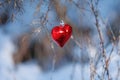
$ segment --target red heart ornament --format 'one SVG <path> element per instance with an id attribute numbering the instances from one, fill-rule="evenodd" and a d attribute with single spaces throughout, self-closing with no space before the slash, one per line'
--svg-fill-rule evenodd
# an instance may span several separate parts
<path id="1" fill-rule="evenodd" d="M 66 42 L 67 42 L 70 37 L 72 33 L 72 27 L 70 25 L 66 24 L 64 25 L 56 26 L 52 29 L 51 34 L 52 34 L 52 38 L 57 42 L 60 47 L 63 47 Z"/>

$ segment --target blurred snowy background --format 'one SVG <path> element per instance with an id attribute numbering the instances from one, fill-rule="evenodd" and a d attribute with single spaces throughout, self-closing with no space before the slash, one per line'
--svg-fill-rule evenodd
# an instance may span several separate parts
<path id="1" fill-rule="evenodd" d="M 0 0 L 0 80 L 120 80 L 120 9 L 119 4 L 120 6 L 120 0 Z M 67 42 L 63 48 L 61 48 L 52 41 L 51 36 L 51 29 L 55 26 L 60 24 L 60 20 L 62 20 L 66 23 L 71 25 L 73 29 L 73 37 Z M 101 33 L 103 40 L 103 44 L 105 52 L 104 52 L 106 57 L 104 57 L 102 50 L 100 37 L 97 27 L 99 27 L 102 34 Z M 98 25 L 96 25 L 96 18 L 98 21 Z M 55 61 L 55 64 L 52 62 Z M 94 11 L 96 12 L 94 15 Z"/>

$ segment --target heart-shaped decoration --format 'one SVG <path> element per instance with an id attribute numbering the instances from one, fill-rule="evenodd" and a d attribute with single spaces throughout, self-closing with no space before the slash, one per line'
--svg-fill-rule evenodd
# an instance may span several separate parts
<path id="1" fill-rule="evenodd" d="M 66 24 L 58 26 L 56 26 L 53 28 L 51 34 L 52 34 L 52 38 L 57 42 L 60 47 L 63 47 L 64 45 L 68 40 L 71 36 L 72 32 L 72 27 L 70 25 Z"/>

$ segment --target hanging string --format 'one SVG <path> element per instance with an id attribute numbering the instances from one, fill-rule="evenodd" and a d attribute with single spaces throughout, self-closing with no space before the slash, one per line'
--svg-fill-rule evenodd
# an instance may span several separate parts
<path id="1" fill-rule="evenodd" d="M 65 24 L 63 20 L 61 20 L 60 25 L 64 26 L 64 24 Z"/>

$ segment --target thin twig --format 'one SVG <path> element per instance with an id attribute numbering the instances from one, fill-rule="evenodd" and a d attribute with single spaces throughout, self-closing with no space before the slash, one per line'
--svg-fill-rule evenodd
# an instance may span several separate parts
<path id="1" fill-rule="evenodd" d="M 106 55 L 104 44 L 103 38 L 102 35 L 100 28 L 98 16 L 98 10 L 94 7 L 93 0 L 90 0 L 91 5 L 89 5 L 91 9 L 91 10 L 93 13 L 95 18 L 96 24 L 95 24 L 99 35 L 100 43 L 102 51 L 103 62 L 104 60 L 105 62 L 105 67 L 104 68 L 107 73 L 108 79 L 109 80 L 110 80 L 109 72 L 108 67 L 108 61 Z"/>
<path id="2" fill-rule="evenodd" d="M 78 4 L 73 0 L 72 1 L 72 2 L 78 9 L 90 12 L 90 10 L 83 7 L 79 7 L 81 6 Z"/>
<path id="3" fill-rule="evenodd" d="M 49 31 L 47 27 L 45 25 L 47 21 L 48 15 L 49 10 L 50 12 L 51 0 L 48 6 L 48 9 L 44 18 L 42 22 L 41 23 L 42 27 L 43 25 L 43 29 L 44 27 L 48 37 L 48 39 L 51 45 L 51 48 L 53 52 L 53 56 L 52 69 L 52 73 L 54 72 L 55 68 L 56 58 L 55 60 L 56 56 L 54 48 L 54 45 L 52 44 L 52 40 L 50 36 Z M 50 80 L 53 80 L 53 76 L 51 73 L 51 77 Z"/>

